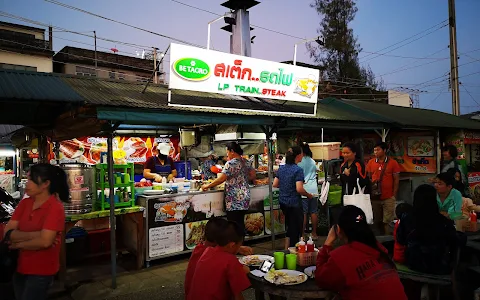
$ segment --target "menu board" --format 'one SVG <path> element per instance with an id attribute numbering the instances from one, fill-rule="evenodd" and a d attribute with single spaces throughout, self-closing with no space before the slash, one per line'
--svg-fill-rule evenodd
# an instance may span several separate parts
<path id="1" fill-rule="evenodd" d="M 402 172 L 413 173 L 431 174 L 436 173 L 436 150 L 435 139 L 427 132 L 393 132 L 388 135 L 389 152 L 389 156 L 397 161 L 401 168 Z M 375 146 L 379 139 L 378 136 L 367 135 L 362 138 L 363 142 L 365 164 L 374 157 L 373 151 Z"/>
<path id="2" fill-rule="evenodd" d="M 152 149 L 159 143 L 168 143 L 171 147 L 169 157 L 176 161 L 180 161 L 179 141 L 178 137 L 163 138 L 155 137 L 115 137 L 112 142 L 113 144 L 114 158 L 124 160 L 129 163 L 145 163 L 147 159 L 153 155 Z M 60 142 L 59 155 L 58 159 L 63 163 L 74 163 L 78 162 L 92 165 L 103 162 L 102 153 L 107 153 L 107 138 L 103 137 L 82 137 Z"/>
<path id="3" fill-rule="evenodd" d="M 149 229 L 149 257 L 156 257 L 183 251 L 184 247 L 184 242 L 183 225 L 180 224 L 176 225 L 166 226 L 154 228 Z"/>

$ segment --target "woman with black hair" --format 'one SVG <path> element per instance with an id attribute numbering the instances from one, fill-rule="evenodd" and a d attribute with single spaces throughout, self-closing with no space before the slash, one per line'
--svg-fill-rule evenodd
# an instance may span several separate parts
<path id="1" fill-rule="evenodd" d="M 224 166 L 223 170 L 213 182 L 201 186 L 204 191 L 221 184 L 221 183 L 225 182 L 225 202 L 228 220 L 237 222 L 244 231 L 244 216 L 249 208 L 250 198 L 250 190 L 248 182 L 254 180 L 256 176 L 256 173 L 250 162 L 242 157 L 243 151 L 238 143 L 234 142 L 231 142 L 226 145 L 226 153 L 229 161 Z"/>
<path id="2" fill-rule="evenodd" d="M 301 161 L 303 156 L 302 149 L 298 146 L 294 146 L 289 149 L 286 155 L 286 165 L 280 166 L 273 183 L 273 187 L 279 187 L 279 201 L 281 209 L 285 217 L 286 228 L 285 249 L 292 247 L 299 241 L 303 231 L 303 209 L 301 196 L 304 196 L 311 201 L 313 195 L 307 192 L 304 187 L 304 174 L 302 169 L 297 164 Z"/>
<path id="3" fill-rule="evenodd" d="M 342 185 L 342 202 L 344 195 L 351 195 L 356 188 L 357 190 L 357 178 L 361 188 L 366 187 L 369 181 L 367 175 L 365 166 L 358 155 L 357 146 L 353 143 L 344 143 L 342 150 L 342 154 L 344 161 L 341 166 L 340 177 Z"/>
<path id="4" fill-rule="evenodd" d="M 47 164 L 36 164 L 31 167 L 29 173 L 25 191 L 28 197 L 20 201 L 5 229 L 5 233 L 10 233 L 11 248 L 19 250 L 17 271 L 13 279 L 16 300 L 46 299 L 48 290 L 52 283 L 54 276 L 59 271 L 60 246 L 65 224 L 65 214 L 62 202 L 69 202 L 69 189 L 65 172 L 60 167 Z"/>
<path id="5" fill-rule="evenodd" d="M 318 255 L 316 264 L 315 279 L 319 287 L 337 292 L 341 295 L 342 299 L 369 300 L 407 300 L 406 296 L 394 264 L 388 255 L 387 251 L 382 245 L 378 243 L 373 232 L 367 223 L 365 214 L 361 209 L 355 206 L 347 205 L 342 210 L 339 217 L 338 225 L 332 227 L 325 242 Z M 338 238 L 346 244 L 334 250 L 332 246 Z"/>
<path id="6" fill-rule="evenodd" d="M 430 185 L 425 184 L 419 186 L 414 193 L 414 200 L 412 213 L 404 217 L 401 221 L 397 231 L 397 239 L 398 243 L 407 247 L 405 253 L 406 264 L 410 269 L 421 272 L 433 274 L 449 274 L 452 269 L 451 263 L 455 252 L 462 243 L 457 234 L 453 222 L 439 212 L 437 200 L 437 191 Z"/>

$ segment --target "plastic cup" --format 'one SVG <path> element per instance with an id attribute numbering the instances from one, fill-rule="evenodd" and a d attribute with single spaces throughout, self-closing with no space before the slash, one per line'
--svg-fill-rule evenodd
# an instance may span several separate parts
<path id="1" fill-rule="evenodd" d="M 283 252 L 274 252 L 275 269 L 278 270 L 282 269 L 284 268 L 285 260 L 285 253 Z"/>
<path id="2" fill-rule="evenodd" d="M 295 254 L 288 254 L 286 255 L 286 259 L 287 269 L 290 270 L 296 270 L 297 259 L 297 255 Z"/>

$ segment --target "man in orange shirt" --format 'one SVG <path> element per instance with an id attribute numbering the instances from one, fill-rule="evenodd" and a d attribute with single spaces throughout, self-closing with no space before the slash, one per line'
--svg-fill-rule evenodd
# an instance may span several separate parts
<path id="1" fill-rule="evenodd" d="M 372 201 L 372 207 L 374 215 L 374 223 L 381 230 L 382 234 L 390 234 L 391 232 L 389 224 L 393 221 L 395 213 L 396 200 L 399 184 L 399 175 L 401 170 L 397 161 L 386 156 L 387 144 L 383 142 L 377 144 L 374 150 L 375 158 L 369 161 L 366 168 L 372 183 L 372 190 L 371 195 Z"/>

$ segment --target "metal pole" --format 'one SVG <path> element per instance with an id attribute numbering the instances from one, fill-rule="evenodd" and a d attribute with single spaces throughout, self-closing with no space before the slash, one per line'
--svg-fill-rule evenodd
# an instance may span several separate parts
<path id="1" fill-rule="evenodd" d="M 207 36 L 207 50 L 211 49 L 210 48 L 210 42 L 211 28 L 211 24 L 209 21 L 208 25 Z"/>
<path id="2" fill-rule="evenodd" d="M 188 180 L 188 175 L 187 177 L 188 171 L 188 150 L 186 146 L 185 147 L 185 180 Z"/>
<path id="3" fill-rule="evenodd" d="M 158 84 L 157 66 L 157 49 L 158 48 L 154 47 L 153 53 L 154 63 L 154 83 L 157 84 Z"/>
<path id="4" fill-rule="evenodd" d="M 209 22 L 208 21 L 207 38 L 207 48 L 205 49 L 209 50 L 210 48 L 211 30 L 211 24 L 220 20 L 224 18 L 224 17 L 228 15 L 228 13 L 226 13 L 226 14 L 219 17 Z"/>
<path id="5" fill-rule="evenodd" d="M 114 197 L 115 193 L 114 186 L 114 173 L 113 146 L 113 132 L 109 132 L 107 139 L 107 145 L 108 149 L 107 153 L 108 163 L 108 180 L 110 192 L 110 232 L 111 254 L 111 269 L 112 289 L 116 289 L 117 285 L 116 280 L 116 239 L 115 235 L 116 231 L 115 206 Z"/>
<path id="6" fill-rule="evenodd" d="M 293 65 L 296 65 L 297 55 L 297 47 L 298 47 L 296 43 L 294 46 L 294 54 L 293 61 Z"/>
<path id="7" fill-rule="evenodd" d="M 270 210 L 270 221 L 272 248 L 272 250 L 275 250 L 275 239 L 274 214 L 273 205 L 274 207 L 273 198 L 273 154 L 272 156 L 273 149 L 273 145 L 271 127 L 267 127 L 267 132 L 266 136 L 267 140 L 267 148 L 268 166 L 269 188 Z"/>
<path id="8" fill-rule="evenodd" d="M 98 78 L 97 69 L 97 42 L 96 31 L 92 31 L 94 32 L 94 43 L 95 51 L 94 49 L 95 53 L 94 51 L 95 59 L 95 72 Z"/>
<path id="9" fill-rule="evenodd" d="M 449 8 L 449 23 L 450 45 L 451 74 L 452 102 L 452 113 L 457 116 L 460 115 L 460 97 L 458 75 L 458 51 L 457 47 L 456 26 L 455 0 L 448 0 Z"/>

